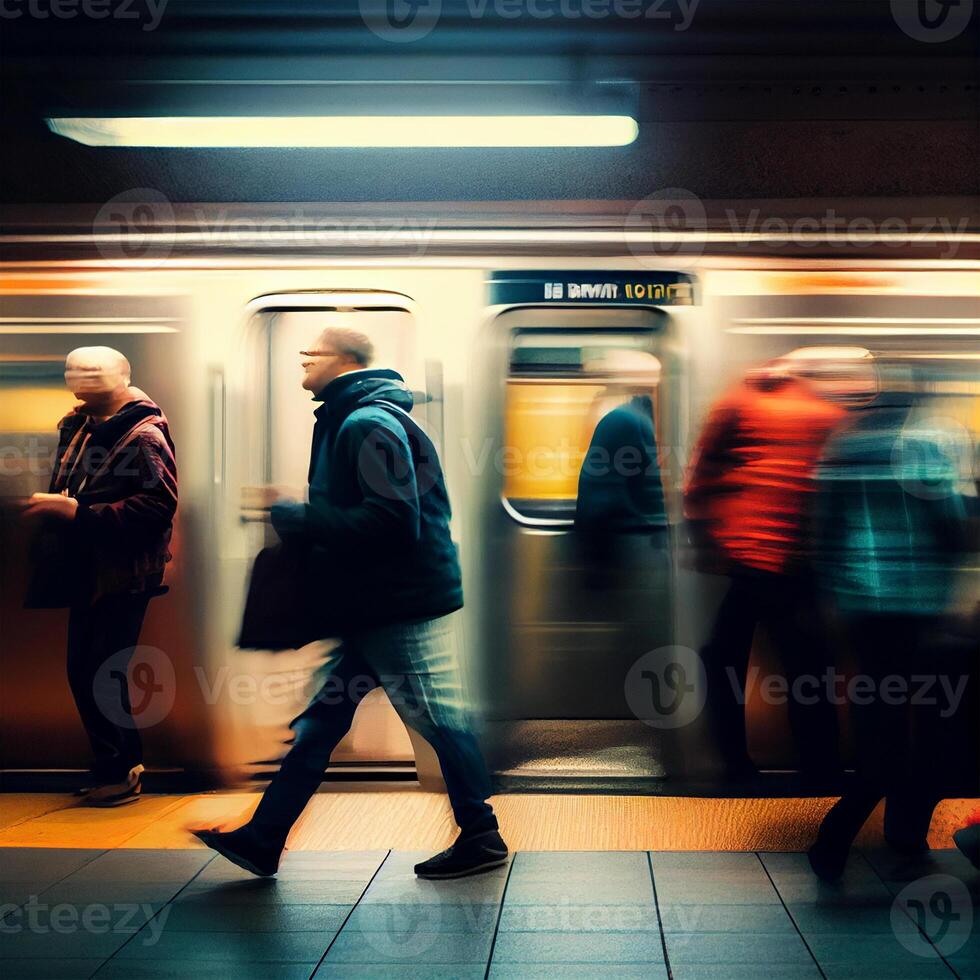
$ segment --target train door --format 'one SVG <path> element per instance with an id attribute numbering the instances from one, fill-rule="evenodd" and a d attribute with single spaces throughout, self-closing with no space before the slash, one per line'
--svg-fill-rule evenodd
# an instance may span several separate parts
<path id="1" fill-rule="evenodd" d="M 491 326 L 505 380 L 500 413 L 502 446 L 496 502 L 491 502 L 485 645 L 490 757 L 499 779 L 519 785 L 569 784 L 626 786 L 624 781 L 648 781 L 665 775 L 658 731 L 638 718 L 627 688 L 631 670 L 645 653 L 671 646 L 673 634 L 673 555 L 671 525 L 680 513 L 681 462 L 672 448 L 680 445 L 682 365 L 670 312 L 656 307 L 568 303 L 503 309 Z M 552 296 L 574 297 L 576 283 L 549 283 Z M 691 297 L 691 286 L 686 283 L 674 295 Z M 611 283 L 622 293 L 624 282 Z"/>
<path id="2" fill-rule="evenodd" d="M 364 290 L 351 293 L 316 293 L 266 297 L 256 303 L 251 342 L 255 369 L 253 384 L 261 390 L 261 409 L 253 415 L 264 438 L 248 446 L 249 472 L 242 493 L 240 515 L 246 526 L 248 556 L 253 557 L 262 546 L 277 540 L 263 513 L 252 506 L 258 489 L 269 485 L 302 500 L 305 495 L 315 404 L 300 384 L 302 375 L 300 351 L 312 348 L 320 332 L 327 326 L 349 328 L 368 335 L 375 347 L 375 363 L 397 369 L 416 394 L 413 416 L 431 431 L 436 418 L 438 374 L 432 364 L 426 366 L 421 357 L 410 300 L 399 294 Z M 411 773 L 416 759 L 412 739 L 381 689 L 371 692 L 360 705 L 351 730 L 332 756 L 332 765 Z M 276 702 L 257 705 L 248 724 L 281 738 L 285 725 L 301 709 L 319 684 L 317 669 L 325 653 L 324 644 L 313 644 L 301 650 L 274 654 L 239 653 L 255 676 L 277 675 L 295 695 Z M 290 687 L 289 678 L 303 678 L 302 684 Z M 253 763 L 266 758 L 262 750 Z"/>

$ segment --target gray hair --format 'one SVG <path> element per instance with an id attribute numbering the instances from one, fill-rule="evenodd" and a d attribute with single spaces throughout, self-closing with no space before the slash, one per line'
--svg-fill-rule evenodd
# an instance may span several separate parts
<path id="1" fill-rule="evenodd" d="M 353 359 L 362 367 L 367 367 L 374 358 L 374 345 L 366 335 L 351 329 L 336 327 L 327 327 L 320 336 L 319 346 L 328 345 L 335 349 L 337 353 L 345 355 Z"/>

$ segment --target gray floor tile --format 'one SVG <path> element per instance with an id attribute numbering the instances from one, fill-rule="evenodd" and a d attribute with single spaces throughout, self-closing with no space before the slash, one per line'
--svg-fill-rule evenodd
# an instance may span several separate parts
<path id="1" fill-rule="evenodd" d="M 805 965 L 811 963 L 813 959 L 798 934 L 781 933 L 775 934 L 690 933 L 684 934 L 670 934 L 666 936 L 667 954 L 672 968 L 676 965 L 688 963 L 743 964 L 788 964 Z"/>
<path id="2" fill-rule="evenodd" d="M 682 934 L 694 932 L 743 932 L 766 933 L 795 933 L 797 929 L 781 903 L 773 903 L 757 905 L 723 904 L 668 904 L 660 900 L 660 914 L 664 933 Z"/>
<path id="3" fill-rule="evenodd" d="M 626 883 L 614 880 L 600 879 L 589 882 L 587 889 L 588 900 L 591 905 L 652 905 L 654 901 L 652 884 L 648 876 L 645 882 L 632 880 Z M 512 878 L 507 888 L 506 905 L 559 905 L 568 900 L 571 893 L 569 882 L 553 881 L 531 881 Z"/>
<path id="4" fill-rule="evenodd" d="M 599 980 L 606 977 L 610 980 L 668 980 L 667 968 L 661 964 L 646 964 L 639 966 L 634 963 L 601 964 L 597 963 L 572 964 L 568 963 L 554 964 L 499 964 L 495 962 L 489 973 L 490 980 L 555 980 L 559 977 L 563 980 Z"/>
<path id="5" fill-rule="evenodd" d="M 44 890 L 39 900 L 50 905 L 65 903 L 78 906 L 91 905 L 122 905 L 163 904 L 176 897 L 184 886 L 182 882 L 143 882 L 79 881 L 69 878 Z"/>
<path id="6" fill-rule="evenodd" d="M 837 963 L 867 964 L 876 967 L 889 962 L 903 962 L 924 963 L 938 958 L 936 951 L 921 934 L 911 934 L 906 938 L 913 942 L 914 953 L 894 935 L 815 935 L 805 937 L 815 958 L 821 966 Z"/>
<path id="7" fill-rule="evenodd" d="M 103 966 L 94 977 L 98 980 L 199 980 L 302 980 L 307 980 L 316 965 L 316 961 L 308 963 L 292 963 L 225 961 L 208 961 L 205 965 L 199 960 L 125 960 L 113 959 Z"/>
<path id="8" fill-rule="evenodd" d="M 331 881 L 279 882 L 274 879 L 258 879 L 251 875 L 248 879 L 223 882 L 193 882 L 177 897 L 176 902 L 203 905 L 253 904 L 257 905 L 272 904 L 343 904 L 354 905 L 363 893 L 364 884 L 358 881 L 344 882 Z"/>
<path id="9" fill-rule="evenodd" d="M 500 917 L 500 932 L 571 932 L 580 933 L 603 932 L 660 932 L 654 903 L 636 905 L 615 905 L 611 904 L 585 905 L 560 904 L 554 905 L 512 905 L 508 897 Z"/>
<path id="10" fill-rule="evenodd" d="M 867 964 L 829 964 L 821 966 L 827 980 L 954 980 L 954 973 L 941 961 L 924 960 L 920 962 L 896 963 L 883 963 L 874 965 L 873 973 Z"/>
<path id="11" fill-rule="evenodd" d="M 803 964 L 791 964 L 779 963 L 767 964 L 763 967 L 754 963 L 724 963 L 718 964 L 686 963 L 674 965 L 672 961 L 671 970 L 673 980 L 822 980 L 821 974 L 815 963 Z M 862 980 L 871 980 L 866 977 Z"/>
<path id="12" fill-rule="evenodd" d="M 348 932 L 344 929 L 331 946 L 324 962 L 333 965 L 341 963 L 358 963 L 371 965 L 394 964 L 486 964 L 489 958 L 493 933 L 429 933 L 418 930 L 403 933 L 389 932 Z"/>
<path id="13" fill-rule="evenodd" d="M 498 933 L 493 952 L 493 963 L 498 964 L 549 963 L 640 963 L 663 964 L 664 960 L 661 937 L 654 933 L 594 933 L 584 934 L 528 932 Z"/>
<path id="14" fill-rule="evenodd" d="M 655 876 L 660 872 L 679 871 L 702 872 L 740 872 L 748 874 L 754 874 L 762 870 L 759 859 L 753 851 L 737 852 L 714 852 L 692 851 L 681 852 L 653 851 L 650 856 Z"/>
<path id="15" fill-rule="evenodd" d="M 9 980 L 88 980 L 103 962 L 103 958 L 87 959 L 58 959 L 48 958 L 14 959 L 0 958 L 0 966 L 5 977 Z"/>
<path id="16" fill-rule="evenodd" d="M 398 980 L 402 974 L 396 970 L 389 964 L 360 964 L 350 963 L 332 964 L 325 961 L 314 975 L 315 980 Z M 440 964 L 430 965 L 411 963 L 410 971 L 404 971 L 404 975 L 410 976 L 412 980 L 483 980 L 485 973 L 485 965 L 481 963 L 467 964 Z"/>
<path id="17" fill-rule="evenodd" d="M 499 909 L 497 905 L 463 903 L 459 904 L 437 903 L 362 903 L 354 909 L 345 927 L 345 931 L 395 932 L 400 933 L 419 931 L 434 933 L 439 932 L 493 932 L 497 922 Z"/>
<path id="18" fill-rule="evenodd" d="M 32 897 L 38 899 L 48 885 L 32 880 L 12 881 L 0 882 L 0 906 L 8 907 L 0 910 L 0 919 L 6 919 L 14 910 L 8 906 L 19 906 L 29 901 Z"/>
<path id="19" fill-rule="evenodd" d="M 171 906 L 166 924 L 167 931 L 202 932 L 296 932 L 305 931 L 325 933 L 338 930 L 350 912 L 350 905 L 311 904 L 305 905 L 250 905 L 246 904 L 218 905 L 202 905 L 194 903 L 178 903 Z"/>
<path id="20" fill-rule="evenodd" d="M 300 932 L 269 933 L 265 932 L 177 932 L 164 930 L 155 938 L 146 929 L 118 952 L 114 959 L 152 961 L 156 960 L 181 959 L 202 962 L 213 960 L 235 962 L 316 962 L 326 949 L 332 938 L 332 933 Z"/>
<path id="21" fill-rule="evenodd" d="M 581 879 L 591 880 L 595 875 L 625 878 L 635 875 L 649 875 L 647 851 L 520 851 L 516 857 L 512 874 L 544 880 L 555 878 L 566 880 Z"/>
<path id="22" fill-rule="evenodd" d="M 894 935 L 897 928 L 906 935 L 917 931 L 914 923 L 904 915 L 892 917 L 892 903 L 869 907 L 861 906 L 853 907 L 832 905 L 828 906 L 811 903 L 791 903 L 788 908 L 800 931 L 804 936 L 829 934 L 863 936 Z"/>
<path id="23" fill-rule="evenodd" d="M 133 937 L 131 933 L 108 932 L 102 933 L 86 932 L 77 927 L 74 931 L 55 931 L 49 928 L 42 931 L 23 931 L 15 933 L 5 933 L 0 944 L 0 964 L 9 959 L 49 958 L 60 959 L 72 959 L 107 958 Z"/>
<path id="24" fill-rule="evenodd" d="M 102 849 L 77 849 L 18 847 L 1 847 L 0 852 L 0 881 L 19 881 L 52 882 L 73 873 L 90 861 L 105 853 Z"/>
<path id="25" fill-rule="evenodd" d="M 659 902 L 666 905 L 781 905 L 779 896 L 768 880 L 721 883 L 707 881 L 663 882 L 657 879 L 657 897 Z"/>
<path id="26" fill-rule="evenodd" d="M 174 882 L 185 883 L 215 858 L 211 851 L 199 849 L 148 850 L 144 849 L 116 849 L 105 852 L 73 873 L 67 881 L 76 882 L 87 881 L 124 882 Z"/>

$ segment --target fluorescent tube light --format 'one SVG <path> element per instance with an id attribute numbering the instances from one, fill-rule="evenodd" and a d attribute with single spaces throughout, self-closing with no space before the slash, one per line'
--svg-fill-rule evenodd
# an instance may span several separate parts
<path id="1" fill-rule="evenodd" d="M 636 121 L 629 115 L 504 115 L 496 116 L 253 116 L 81 117 L 47 118 L 48 127 L 55 133 L 90 146 L 202 148 L 219 147 L 422 147 L 512 147 L 621 146 L 634 142 L 639 131 Z"/>

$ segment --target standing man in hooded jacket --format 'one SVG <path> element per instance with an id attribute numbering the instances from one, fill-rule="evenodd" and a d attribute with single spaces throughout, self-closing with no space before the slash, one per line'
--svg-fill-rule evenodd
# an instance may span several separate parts
<path id="1" fill-rule="evenodd" d="M 350 728 L 357 705 L 370 688 L 381 684 L 404 722 L 428 740 L 438 757 L 460 833 L 452 847 L 414 868 L 421 878 L 455 878 L 501 866 L 509 855 L 489 803 L 490 780 L 469 720 L 458 663 L 460 623 L 454 614 L 463 604 L 460 567 L 450 533 L 450 504 L 435 446 L 408 415 L 414 397 L 395 370 L 368 368 L 374 353 L 369 338 L 354 331 L 334 328 L 323 331 L 314 350 L 301 352 L 305 374 L 302 384 L 318 402 L 311 454 L 308 502 L 278 501 L 271 506 L 271 522 L 282 539 L 309 544 L 309 573 L 329 617 L 329 635 L 339 635 L 343 642 L 328 655 L 323 689 L 292 724 L 296 738 L 248 824 L 231 832 L 197 831 L 196 836 L 236 864 L 258 875 L 275 875 L 289 831 L 318 787 L 333 750 Z"/>
<path id="2" fill-rule="evenodd" d="M 142 744 L 129 699 L 127 667 L 138 639 L 150 598 L 165 591 L 162 585 L 178 492 L 174 445 L 164 413 L 143 391 L 131 385 L 129 361 L 119 351 L 106 347 L 83 347 L 68 353 L 65 368 L 65 383 L 81 403 L 59 422 L 59 439 L 48 493 L 34 493 L 24 515 L 45 521 L 40 541 L 48 547 L 39 556 L 26 604 L 31 608 L 69 608 L 67 670 L 70 687 L 95 758 L 88 785 L 79 790 L 89 805 L 114 806 L 138 800 L 141 788 Z"/>

